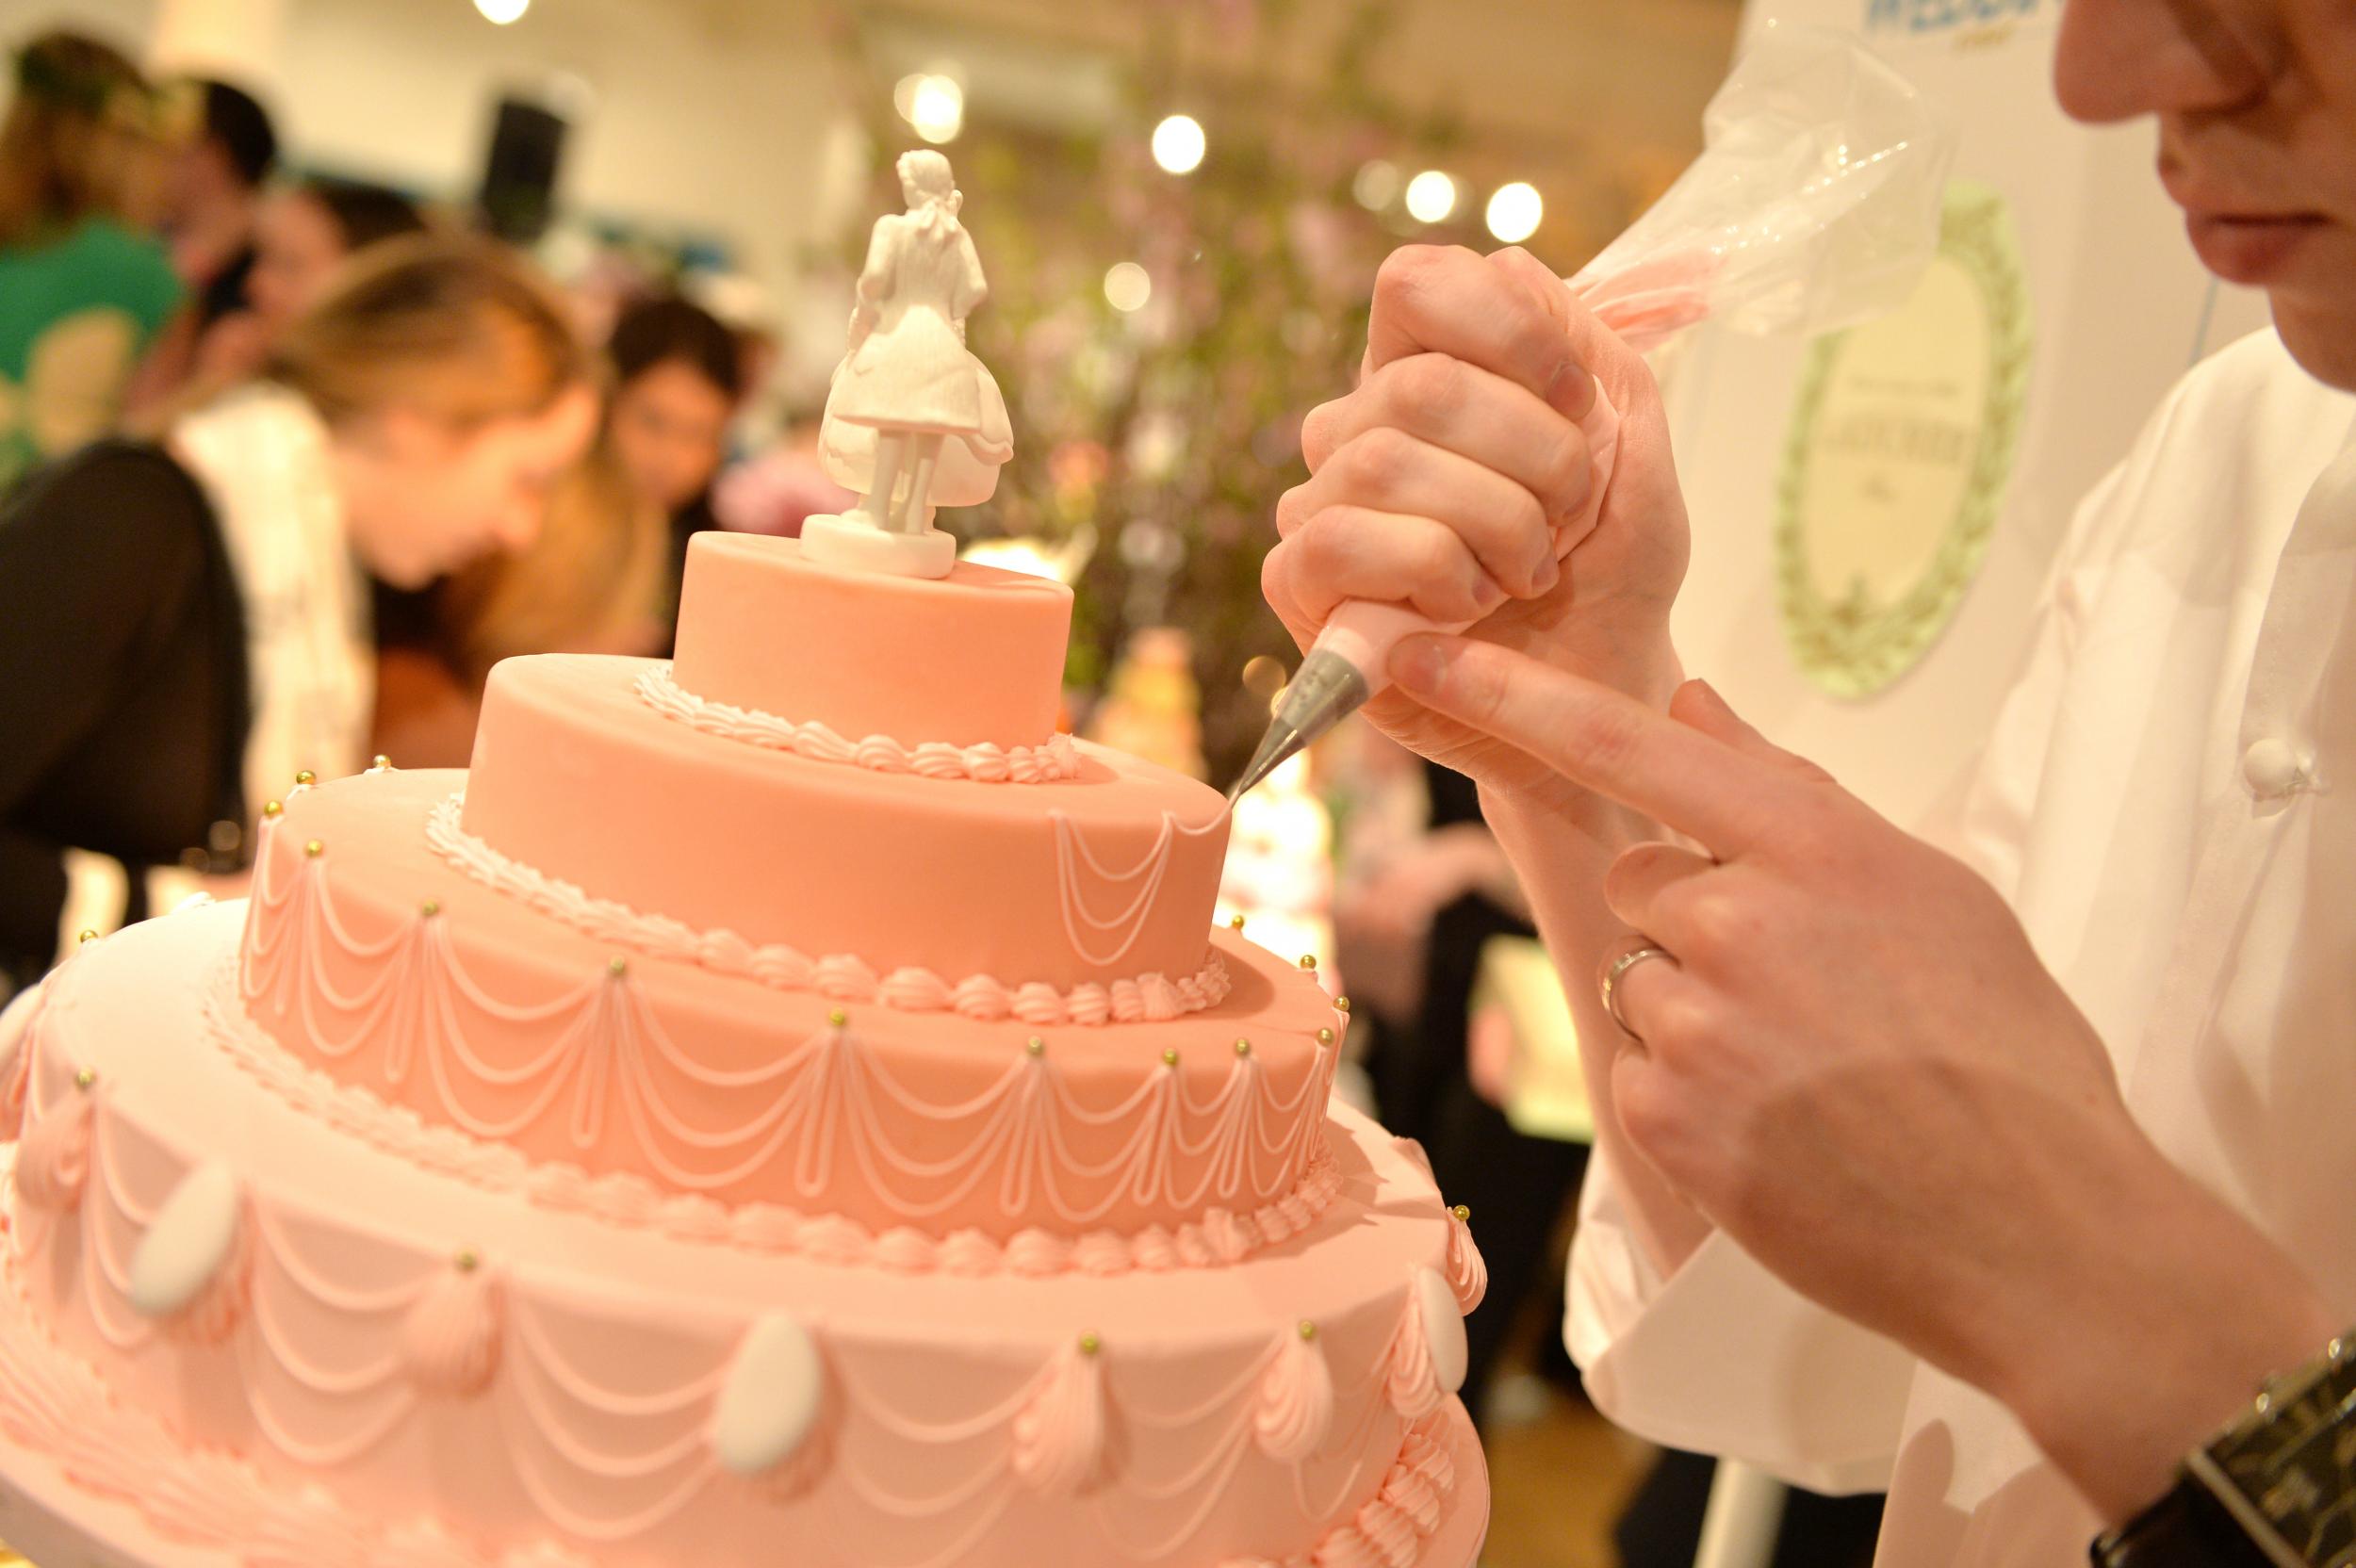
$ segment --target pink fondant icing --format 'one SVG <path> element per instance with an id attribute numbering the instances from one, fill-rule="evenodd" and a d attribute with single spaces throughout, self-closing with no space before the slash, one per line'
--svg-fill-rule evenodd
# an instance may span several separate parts
<path id="1" fill-rule="evenodd" d="M 391 770 L 292 792 L 261 839 L 253 901 L 191 908 L 85 947 L 0 1023 L 0 1522 L 41 1559 L 236 1568 L 748 1568 L 789 1551 L 806 1568 L 1467 1568 L 1485 1525 L 1486 1487 L 1460 1405 L 1461 1322 L 1484 1285 L 1479 1253 L 1412 1151 L 1330 1102 L 1340 1021 L 1314 977 L 1208 923 L 1229 823 L 1203 785 L 1055 733 L 1070 595 L 1058 586 L 963 565 L 940 581 L 882 579 L 808 565 L 794 544 L 705 535 L 694 545 L 677 662 L 584 658 L 511 660 L 491 681 L 471 776 Z"/>
<path id="2" fill-rule="evenodd" d="M 94 1517 L 119 1558 L 127 1552 L 198 1568 L 266 1568 L 283 1544 L 297 1540 L 325 1554 L 302 1560 L 301 1568 L 596 1568 L 589 1558 L 547 1542 L 498 1554 L 461 1541 L 434 1518 L 340 1520 L 323 1491 L 272 1486 L 237 1458 L 182 1446 L 148 1413 L 123 1405 L 93 1370 L 52 1341 L 25 1296 L 13 1266 L 0 1284 L 0 1439 L 16 1448 L 12 1468 L 21 1478 L 49 1471 L 63 1482 L 40 1487 L 52 1498 Z M 1405 1456 L 1423 1445 L 1443 1442 L 1469 1459 L 1477 1456 L 1468 1422 L 1459 1409 L 1409 1430 L 1373 1501 L 1306 1550 L 1278 1558 L 1255 1555 L 1227 1559 L 1219 1568 L 1316 1568 L 1353 1546 L 1370 1509 L 1405 1523 L 1413 1548 L 1389 1560 L 1390 1568 L 1468 1568 L 1481 1542 L 1479 1511 L 1486 1488 L 1466 1499 L 1457 1485 L 1437 1489 Z M 73 1454 L 65 1465 L 44 1464 L 42 1455 Z"/>
<path id="3" fill-rule="evenodd" d="M 840 1002 L 876 1003 L 911 1012 L 950 1011 L 982 1022 L 1015 1018 L 1039 1025 L 1158 1021 L 1218 1005 L 1228 993 L 1224 965 L 1214 952 L 1196 973 L 1174 979 L 1153 973 L 1104 985 L 1089 982 L 1064 992 L 1042 983 L 1006 984 L 985 974 L 952 981 L 910 965 L 879 975 L 853 955 L 809 956 L 783 944 L 753 945 L 727 931 L 699 931 L 674 920 L 641 913 L 546 875 L 476 840 L 460 825 L 464 797 L 453 794 L 428 813 L 426 840 L 444 859 L 470 879 L 513 898 L 557 922 L 621 948 L 788 990 L 810 990 Z"/>
<path id="4" fill-rule="evenodd" d="M 427 1169 L 560 1211 L 587 1215 L 614 1227 L 654 1230 L 683 1242 L 805 1256 L 847 1266 L 874 1266 L 898 1273 L 994 1274 L 1003 1271 L 1037 1276 L 1072 1271 L 1101 1277 L 1189 1266 L 1168 1231 L 1153 1225 L 1131 1236 L 1100 1229 L 1072 1240 L 1035 1229 L 1019 1233 L 1004 1246 L 970 1228 L 939 1239 L 906 1225 L 876 1234 L 843 1216 L 812 1217 L 771 1203 L 725 1206 L 700 1195 L 663 1194 L 634 1173 L 590 1176 L 572 1166 L 535 1166 L 511 1146 L 476 1140 L 302 1064 L 243 1020 L 227 971 L 203 1005 L 209 1042 L 267 1091 L 312 1119 Z M 1244 1255 L 1299 1233 L 1327 1211 L 1340 1192 L 1340 1176 L 1327 1145 L 1316 1139 L 1299 1189 L 1255 1215 L 1256 1240 Z M 1189 1250 L 1207 1256 L 1208 1244 L 1197 1243 Z"/>
<path id="5" fill-rule="evenodd" d="M 1335 1396 L 1331 1371 L 1314 1322 L 1305 1319 L 1299 1325 L 1279 1327 L 1268 1367 L 1261 1379 L 1254 1425 L 1259 1446 L 1271 1459 L 1287 1462 L 1306 1458 L 1325 1443 L 1333 1424 Z"/>
<path id="6" fill-rule="evenodd" d="M 846 738 L 882 735 L 912 747 L 926 743 L 1033 747 L 1056 732 L 1072 595 L 1060 584 L 981 565 L 960 563 L 945 580 L 887 578 L 806 563 L 793 540 L 708 532 L 691 540 L 673 670 L 679 688 L 700 697 L 803 723 L 815 722 Z"/>
<path id="7" fill-rule="evenodd" d="M 491 675 L 466 790 L 464 828 L 497 852 L 600 900 L 748 941 L 855 958 L 869 971 L 861 985 L 904 965 L 945 976 L 983 975 L 1063 988 L 1146 974 L 1189 975 L 1201 969 L 1228 833 L 1224 801 L 1206 785 L 1121 753 L 1075 742 L 1079 771 L 1063 783 L 1023 790 L 837 766 L 751 746 L 679 726 L 646 706 L 633 690 L 650 662 L 591 656 L 550 656 L 504 662 Z"/>
<path id="8" fill-rule="evenodd" d="M 838 1003 L 822 993 L 791 995 L 681 964 L 636 958 L 476 882 L 432 850 L 424 826 L 454 776 L 400 771 L 304 791 L 264 835 L 240 980 L 247 1013 L 297 1060 L 437 1123 L 587 1176 L 635 1173 L 663 1189 L 846 1217 L 873 1234 L 906 1225 L 937 1239 L 969 1228 L 1000 1244 L 1030 1229 L 1071 1241 L 1089 1232 L 1195 1227 L 1211 1209 L 1250 1215 L 1296 1192 L 1305 1168 L 1335 1059 L 1318 1037 L 1335 1019 L 1316 980 L 1228 932 L 1211 938 L 1228 989 L 1218 1005 L 1150 1024 L 1051 1026 Z M 563 1203 L 564 1176 L 551 1174 L 547 1202 Z M 1195 1237 L 1205 1260 L 1225 1243 Z"/>
<path id="9" fill-rule="evenodd" d="M 138 1509 L 224 1545 L 245 1568 L 303 1551 L 320 1568 L 373 1568 L 374 1535 L 394 1521 L 438 1519 L 486 1563 L 568 1560 L 599 1568 L 767 1562 L 782 1539 L 810 1565 L 1211 1564 L 1326 1556 L 1364 1540 L 1401 1546 L 1403 1472 L 1445 1490 L 1466 1478 L 1393 1412 L 1383 1384 L 1416 1272 L 1446 1262 L 1449 1229 L 1432 1186 L 1370 1124 L 1341 1112 L 1328 1127 L 1342 1186 L 1332 1210 L 1288 1240 L 1229 1268 L 1149 1275 L 913 1276 L 717 1247 L 547 1207 L 398 1158 L 264 1090 L 192 1027 L 246 911 L 233 904 L 152 923 L 84 953 L 58 973 L 36 1029 L 27 1127 L 90 1106 L 89 1187 L 74 1212 L 10 1203 L 13 1274 L 49 1346 L 0 1326 L 0 1428 L 30 1448 L 15 1423 L 57 1399 L 15 1397 L 16 1380 L 88 1364 L 99 1391 L 74 1413 L 152 1412 L 157 1432 L 90 1445 L 81 1466 L 101 1478 L 138 1465 Z M 205 1161 L 228 1163 L 252 1207 L 252 1304 L 221 1345 L 184 1344 L 151 1332 L 123 1298 L 123 1264 L 167 1195 Z M 713 1403 L 746 1329 L 785 1301 L 823 1349 L 833 1430 L 801 1490 L 786 1497 L 719 1473 L 706 1438 Z M 407 1331 L 464 1250 L 497 1262 L 503 1283 L 499 1358 L 479 1389 L 429 1396 L 403 1353 Z M 1088 1478 L 1077 1491 L 1022 1485 L 1016 1455 L 1026 1444 Z M 1099 1335 L 1093 1391 L 1060 1375 L 1083 1332 Z M 1269 1427 L 1323 1430 L 1290 1460 L 1265 1451 Z M 1473 1519 L 1436 1564 L 1459 1568 L 1478 1542 Z M 1301 1377 L 1303 1318 L 1327 1378 Z M 1088 1442 L 1092 1408 L 1120 1441 Z M 93 1098 L 74 1086 L 85 1067 L 108 1087 Z M 1331 1412 L 1304 1422 L 1297 1394 Z M 202 1484 L 168 1473 L 187 1455 Z"/>
<path id="10" fill-rule="evenodd" d="M 1468 1315 L 1478 1307 L 1485 1297 L 1487 1285 L 1486 1266 L 1472 1236 L 1467 1218 L 1452 1208 L 1448 1213 L 1449 1232 L 1446 1276 L 1464 1314 Z"/>

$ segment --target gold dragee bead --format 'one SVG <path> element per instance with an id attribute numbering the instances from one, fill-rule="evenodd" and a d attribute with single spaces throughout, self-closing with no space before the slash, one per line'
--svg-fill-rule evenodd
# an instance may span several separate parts
<path id="1" fill-rule="evenodd" d="M 1346 995 L 1334 999 L 1332 1004 L 1336 1011 L 1347 1014 L 1350 1011 L 1350 1000 Z"/>
<path id="2" fill-rule="evenodd" d="M 477 1251 L 472 1249 L 464 1249 L 456 1253 L 453 1262 L 457 1270 L 462 1273 L 472 1273 L 480 1267 L 481 1258 Z"/>
<path id="3" fill-rule="evenodd" d="M 1082 1333 L 1077 1342 L 1081 1354 L 1093 1357 L 1098 1354 L 1102 1348 L 1102 1342 L 1100 1337 L 1094 1331 Z"/>
<path id="4" fill-rule="evenodd" d="M 842 1009 L 834 1009 L 828 1013 L 828 1021 L 833 1027 L 840 1028 L 847 1025 L 847 1013 Z"/>
<path id="5" fill-rule="evenodd" d="M 93 1069 L 84 1068 L 76 1072 L 74 1082 L 76 1088 L 83 1091 L 88 1091 L 93 1087 L 97 1080 L 97 1073 Z"/>
<path id="6" fill-rule="evenodd" d="M 1174 1068 L 1179 1065 L 1180 1057 L 1178 1051 L 1174 1048 L 1165 1048 L 1160 1055 L 1165 1066 Z"/>
<path id="7" fill-rule="evenodd" d="M 262 815 L 267 819 L 275 819 L 283 813 L 283 804 L 279 801 L 274 799 L 266 802 L 262 809 Z"/>
<path id="8" fill-rule="evenodd" d="M 1041 1037 L 1034 1036 L 1028 1038 L 1025 1045 L 1026 1053 L 1034 1058 L 1043 1056 L 1046 1043 Z"/>
<path id="9" fill-rule="evenodd" d="M 392 765 L 388 756 L 382 754 L 376 754 L 371 760 L 371 767 L 379 771 L 389 770 Z"/>
<path id="10" fill-rule="evenodd" d="M 317 858 L 322 855 L 324 846 L 321 841 L 315 839 L 307 841 L 304 846 L 305 856 L 311 858 Z"/>
<path id="11" fill-rule="evenodd" d="M 1232 916 L 1228 923 L 1233 930 L 1239 932 L 1245 929 L 1246 923 L 1246 916 L 1240 913 Z"/>
<path id="12" fill-rule="evenodd" d="M 1459 1204 L 1452 1208 L 1451 1213 L 1460 1223 L 1469 1223 L 1470 1212 L 1468 1205 Z"/>
<path id="13" fill-rule="evenodd" d="M 617 956 L 609 959 L 607 969 L 610 975 L 615 978 L 620 978 L 626 974 L 629 967 L 627 958 Z"/>
<path id="14" fill-rule="evenodd" d="M 1235 1054 L 1239 1057 L 1249 1056 L 1252 1051 L 1252 1042 L 1247 1038 L 1239 1037 L 1235 1041 L 1234 1048 Z"/>
<path id="15" fill-rule="evenodd" d="M 438 915 L 441 906 L 436 900 L 428 899 L 420 905 L 420 914 L 428 919 Z"/>
<path id="16" fill-rule="evenodd" d="M 295 783 L 299 786 L 310 786 L 316 784 L 317 776 L 314 771 L 307 769 L 298 771 L 295 776 Z"/>
<path id="17" fill-rule="evenodd" d="M 1332 1045 L 1334 1040 L 1333 1031 L 1329 1027 L 1320 1027 L 1317 1033 L 1317 1040 L 1322 1045 Z"/>
<path id="18" fill-rule="evenodd" d="M 1315 1340 L 1317 1333 L 1317 1326 L 1312 1320 L 1302 1319 L 1297 1327 L 1301 1338 L 1305 1342 Z"/>
<path id="19" fill-rule="evenodd" d="M 78 946 L 98 939 L 99 933 L 95 928 L 85 927 L 77 932 L 76 940 Z"/>
<path id="20" fill-rule="evenodd" d="M 1314 955 L 1302 955 L 1299 960 L 1299 967 L 1303 971 L 1314 972 L 1317 967 L 1317 960 Z"/>

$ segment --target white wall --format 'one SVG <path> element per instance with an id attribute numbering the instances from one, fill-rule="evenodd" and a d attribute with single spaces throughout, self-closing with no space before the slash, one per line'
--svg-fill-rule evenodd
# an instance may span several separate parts
<path id="1" fill-rule="evenodd" d="M 466 0 L 283 0 L 284 33 L 253 73 L 291 151 L 303 161 L 457 197 L 470 196 L 478 182 L 496 100 L 506 90 L 540 90 L 567 76 L 590 90 L 561 168 L 560 200 L 572 207 L 729 240 L 746 270 L 778 289 L 789 284 L 797 249 L 812 236 L 810 214 L 825 139 L 836 114 L 826 46 L 803 0 L 765 4 L 759 30 L 743 33 L 708 21 L 708 10 L 652 0 L 539 0 L 519 23 L 501 28 L 484 22 Z M 0 44 L 11 45 L 41 25 L 69 24 L 99 32 L 144 57 L 165 9 L 205 8 L 205 0 L 0 0 Z"/>

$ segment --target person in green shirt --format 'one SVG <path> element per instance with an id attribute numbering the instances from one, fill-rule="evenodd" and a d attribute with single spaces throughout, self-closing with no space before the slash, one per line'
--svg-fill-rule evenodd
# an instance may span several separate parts
<path id="1" fill-rule="evenodd" d="M 104 42 L 67 30 L 36 37 L 15 55 L 15 91 L 0 129 L 0 495 L 13 488 L 32 468 L 112 430 L 135 366 L 179 303 L 181 289 L 161 245 L 134 225 L 143 182 L 153 177 L 156 161 L 151 90 L 132 62 Z"/>

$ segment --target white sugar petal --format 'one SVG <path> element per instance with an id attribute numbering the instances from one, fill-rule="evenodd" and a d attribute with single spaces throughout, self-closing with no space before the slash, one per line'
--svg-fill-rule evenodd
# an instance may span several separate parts
<path id="1" fill-rule="evenodd" d="M 755 1478 L 786 1461 L 805 1439 L 820 1413 L 824 1389 L 823 1364 L 810 1334 L 790 1316 L 770 1315 L 755 1324 L 744 1340 L 716 1404 L 712 1429 L 712 1449 L 723 1466 L 739 1477 Z"/>
<path id="2" fill-rule="evenodd" d="M 1414 1285 L 1428 1343 L 1430 1360 L 1435 1380 L 1444 1392 L 1454 1393 L 1462 1387 L 1466 1374 L 1468 1354 L 1465 1331 L 1457 1295 L 1447 1280 L 1429 1266 L 1416 1270 Z"/>
<path id="3" fill-rule="evenodd" d="M 235 1176 L 224 1163 L 214 1159 L 187 1175 L 160 1209 L 137 1249 L 131 1263 L 128 1293 L 133 1305 L 148 1318 L 164 1318 L 177 1312 L 197 1297 L 227 1260 L 236 1243 L 240 1217 L 240 1195 Z"/>

